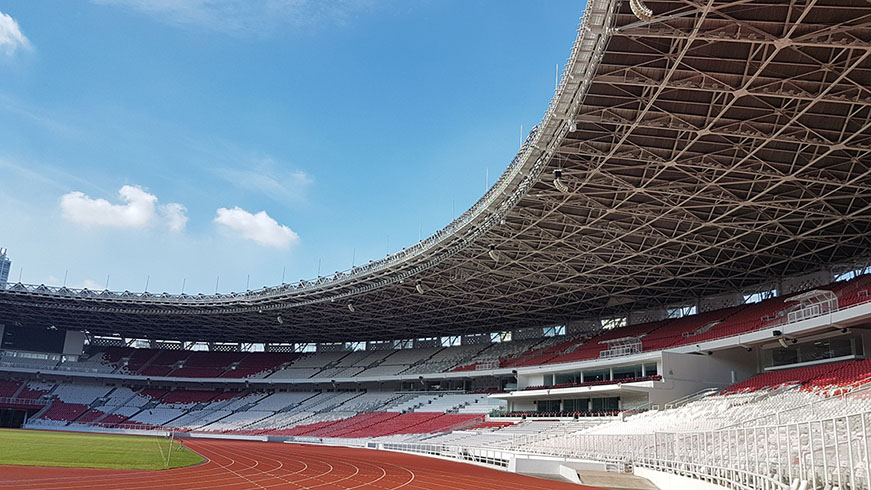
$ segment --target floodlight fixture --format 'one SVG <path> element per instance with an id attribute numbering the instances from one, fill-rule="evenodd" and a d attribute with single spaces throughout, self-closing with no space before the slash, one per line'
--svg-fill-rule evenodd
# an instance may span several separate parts
<path id="1" fill-rule="evenodd" d="M 559 191 L 566 194 L 570 193 L 570 190 L 566 184 L 561 180 L 562 174 L 562 170 L 558 169 L 553 172 L 554 178 L 553 183 L 555 188 Z"/>
<path id="2" fill-rule="evenodd" d="M 499 262 L 500 258 L 500 253 L 496 250 L 495 245 L 491 244 L 490 246 L 489 244 L 489 249 L 488 254 L 493 261 L 498 262 Z"/>
<path id="3" fill-rule="evenodd" d="M 653 17 L 653 11 L 648 7 L 644 4 L 643 0 L 630 0 L 629 3 L 631 11 L 635 14 L 638 19 L 644 22 L 650 22 Z"/>

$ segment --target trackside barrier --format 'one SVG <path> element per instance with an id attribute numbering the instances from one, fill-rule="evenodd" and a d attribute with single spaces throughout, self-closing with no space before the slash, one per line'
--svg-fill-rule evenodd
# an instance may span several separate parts
<path id="1" fill-rule="evenodd" d="M 283 438 L 285 442 L 311 444 L 318 444 L 335 446 L 358 447 L 365 447 L 367 444 L 367 440 L 359 438 L 325 438 L 310 436 L 288 436 Z"/>
<path id="2" fill-rule="evenodd" d="M 471 462 L 496 466 L 504 468 L 508 468 L 513 454 L 505 451 L 483 448 L 433 444 L 403 443 L 384 443 L 379 445 L 380 450 L 381 449 L 437 456 L 453 459 L 466 462 Z"/>

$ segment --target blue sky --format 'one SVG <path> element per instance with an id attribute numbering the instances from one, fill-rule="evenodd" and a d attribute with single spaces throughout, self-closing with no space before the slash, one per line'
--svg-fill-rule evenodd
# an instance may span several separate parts
<path id="1" fill-rule="evenodd" d="M 60 285 L 66 273 L 68 286 L 104 287 L 108 275 L 110 289 L 142 291 L 148 278 L 150 292 L 214 292 L 217 276 L 221 293 L 252 288 L 317 276 L 346 268 L 406 247 L 447 224 L 482 195 L 488 170 L 491 184 L 517 151 L 521 133 L 539 121 L 553 93 L 556 66 L 563 68 L 584 4 L 576 1 L 463 1 L 151 0 L 106 0 L 53 2 L 0 0 L 0 247 L 8 247 L 13 263 L 11 280 Z"/>

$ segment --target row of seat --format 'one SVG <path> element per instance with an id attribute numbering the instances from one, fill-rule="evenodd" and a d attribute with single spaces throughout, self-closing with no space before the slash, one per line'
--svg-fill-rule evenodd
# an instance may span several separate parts
<path id="1" fill-rule="evenodd" d="M 742 382 L 729 387 L 723 393 L 736 393 L 778 388 L 782 386 L 791 385 L 798 386 L 802 389 L 812 391 L 852 387 L 867 382 L 871 379 L 871 359 L 856 361 L 847 361 L 790 369 L 766 372 Z"/>

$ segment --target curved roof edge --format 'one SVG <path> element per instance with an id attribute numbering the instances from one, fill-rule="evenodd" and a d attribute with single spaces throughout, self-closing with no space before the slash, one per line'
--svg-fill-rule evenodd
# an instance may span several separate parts
<path id="1" fill-rule="evenodd" d="M 252 308 L 269 309 L 283 309 L 348 298 L 400 282 L 433 267 L 462 250 L 500 221 L 534 185 L 570 129 L 571 117 L 580 107 L 607 44 L 614 15 L 615 0 L 588 0 L 571 53 L 555 93 L 539 124 L 533 128 L 506 169 L 488 191 L 464 213 L 436 233 L 407 248 L 385 257 L 335 274 L 238 293 L 216 294 L 181 294 L 79 289 L 64 287 L 10 283 L 0 286 L 0 290 L 35 295 L 146 304 L 201 307 L 218 306 L 238 306 L 238 312 Z M 265 300 L 271 304 L 259 304 Z"/>

